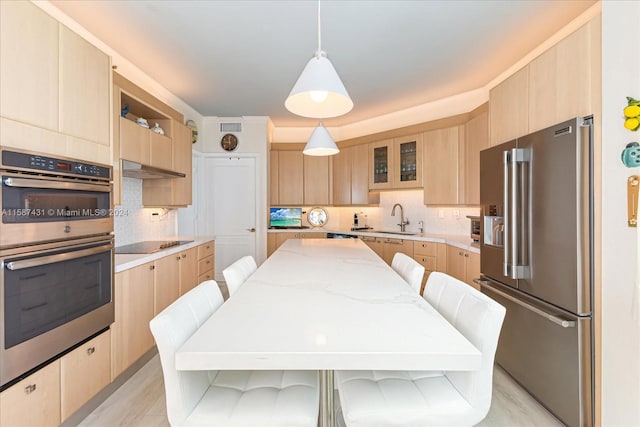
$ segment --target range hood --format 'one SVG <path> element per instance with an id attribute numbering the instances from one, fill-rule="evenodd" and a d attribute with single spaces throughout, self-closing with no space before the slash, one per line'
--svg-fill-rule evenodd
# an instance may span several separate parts
<path id="1" fill-rule="evenodd" d="M 122 160 L 122 176 L 131 178 L 146 179 L 156 179 L 179 178 L 183 178 L 187 176 L 183 173 L 166 170 L 126 160 Z"/>

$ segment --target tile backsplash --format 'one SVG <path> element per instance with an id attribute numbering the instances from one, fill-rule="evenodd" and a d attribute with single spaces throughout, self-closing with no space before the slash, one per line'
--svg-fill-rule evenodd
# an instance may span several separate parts
<path id="1" fill-rule="evenodd" d="M 131 178 L 122 178 L 122 204 L 116 207 L 120 215 L 114 216 L 115 240 L 116 246 L 120 246 L 148 240 L 163 240 L 167 238 L 174 238 L 177 234 L 177 210 L 173 209 L 146 208 L 142 207 L 142 180 Z"/>

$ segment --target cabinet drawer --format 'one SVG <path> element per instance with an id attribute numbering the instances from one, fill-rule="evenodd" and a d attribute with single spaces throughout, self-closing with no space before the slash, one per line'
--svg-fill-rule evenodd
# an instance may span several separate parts
<path id="1" fill-rule="evenodd" d="M 414 259 L 419 263 L 425 267 L 425 270 L 431 271 L 435 271 L 436 269 L 437 258 L 434 256 L 428 256 L 414 255 Z"/>
<path id="2" fill-rule="evenodd" d="M 214 254 L 214 244 L 212 241 L 201 245 L 197 247 L 197 252 L 198 259 L 202 259 L 206 257 Z"/>
<path id="3" fill-rule="evenodd" d="M 206 272 L 211 271 L 212 271 L 214 266 L 214 262 L 213 255 L 211 255 L 203 259 L 200 259 L 198 263 L 198 275 L 201 275 Z"/>
<path id="4" fill-rule="evenodd" d="M 110 382 L 110 332 L 109 330 L 79 347 L 65 356 L 61 360 L 61 418 L 63 422 Z"/>
<path id="5" fill-rule="evenodd" d="M 22 426 L 55 427 L 60 424 L 60 361 L 56 360 L 4 391 L 0 395 L 0 426 Z"/>
<path id="6" fill-rule="evenodd" d="M 210 280 L 214 280 L 214 277 L 213 270 L 211 270 L 199 275 L 198 280 L 198 282 L 199 284 L 205 281 Z"/>
<path id="7" fill-rule="evenodd" d="M 417 255 L 437 256 L 437 243 L 430 242 L 414 241 L 414 254 Z"/>

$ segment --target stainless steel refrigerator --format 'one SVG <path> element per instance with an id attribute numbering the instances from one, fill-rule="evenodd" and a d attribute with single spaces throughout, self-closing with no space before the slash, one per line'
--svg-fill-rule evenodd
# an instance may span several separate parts
<path id="1" fill-rule="evenodd" d="M 480 155 L 481 239 L 481 278 L 478 282 L 483 292 L 504 305 L 507 311 L 496 355 L 496 362 L 564 423 L 571 426 L 593 425 L 593 202 L 592 117 L 573 119 L 482 151 Z"/>

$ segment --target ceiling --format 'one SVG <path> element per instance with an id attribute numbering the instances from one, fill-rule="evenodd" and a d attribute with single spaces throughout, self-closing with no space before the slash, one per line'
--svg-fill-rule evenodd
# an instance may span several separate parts
<path id="1" fill-rule="evenodd" d="M 189 1 L 54 0 L 50 2 L 202 115 L 223 117 L 270 116 L 276 126 L 313 126 L 318 121 L 296 116 L 284 109 L 284 101 L 304 67 L 317 48 L 317 2 L 309 0 L 287 1 Z M 488 0 L 480 1 L 326 0 L 321 3 L 322 29 L 322 46 L 338 72 L 354 103 L 354 109 L 344 116 L 325 120 L 327 126 L 341 126 L 422 104 L 484 86 L 593 4 L 595 0 Z"/>

